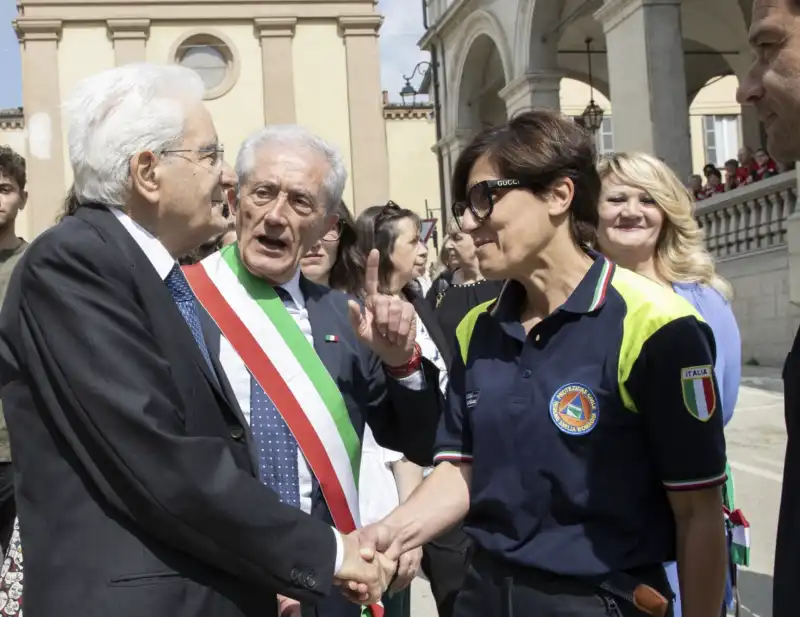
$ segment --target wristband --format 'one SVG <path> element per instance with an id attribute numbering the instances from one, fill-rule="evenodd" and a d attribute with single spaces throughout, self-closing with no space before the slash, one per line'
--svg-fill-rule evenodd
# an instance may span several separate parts
<path id="1" fill-rule="evenodd" d="M 391 366 L 385 365 L 385 371 L 391 376 L 398 379 L 410 376 L 420 369 L 422 362 L 422 355 L 419 345 L 415 343 L 412 358 L 402 365 L 398 366 Z"/>

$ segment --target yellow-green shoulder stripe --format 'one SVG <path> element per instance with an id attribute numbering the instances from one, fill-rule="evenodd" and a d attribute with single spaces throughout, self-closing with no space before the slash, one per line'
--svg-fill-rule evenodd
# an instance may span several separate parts
<path id="1" fill-rule="evenodd" d="M 485 313 L 495 300 L 491 300 L 476 306 L 468 312 L 459 324 L 456 330 L 456 338 L 460 348 L 462 360 L 466 366 L 469 345 L 476 322 L 481 314 Z"/>
<path id="2" fill-rule="evenodd" d="M 646 341 L 661 328 L 671 322 L 684 317 L 693 316 L 703 323 L 704 320 L 692 305 L 678 294 L 642 276 L 617 266 L 610 285 L 622 296 L 626 306 L 626 312 L 623 323 L 623 332 L 618 367 L 618 380 L 621 396 L 627 409 L 638 411 L 625 385 Z"/>

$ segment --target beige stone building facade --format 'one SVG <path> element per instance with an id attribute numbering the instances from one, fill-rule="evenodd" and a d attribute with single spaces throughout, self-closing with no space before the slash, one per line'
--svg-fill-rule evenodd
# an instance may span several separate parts
<path id="1" fill-rule="evenodd" d="M 9 144 L 28 158 L 30 202 L 19 222 L 20 234 L 30 239 L 54 223 L 72 179 L 66 144 L 66 122 L 60 106 L 79 80 L 99 71 L 130 62 L 179 63 L 198 71 L 206 85 L 206 100 L 228 157 L 233 159 L 246 135 L 267 123 L 297 123 L 308 127 L 342 149 L 350 175 L 344 199 L 356 212 L 370 205 L 383 203 L 396 191 L 395 200 L 424 213 L 424 199 L 438 200 L 438 179 L 403 166 L 420 167 L 426 155 L 405 156 L 409 147 L 428 154 L 435 174 L 437 160 L 430 150 L 435 142 L 435 128 L 428 109 L 400 107 L 388 110 L 382 98 L 378 38 L 382 20 L 372 0 L 155 0 L 139 3 L 125 0 L 18 0 L 18 19 L 14 22 L 21 48 L 24 108 L 0 113 L 0 142 Z M 406 178 L 423 178 L 433 189 L 418 184 L 418 192 L 407 189 Z M 389 150 L 394 151 L 394 165 L 389 162 Z"/>

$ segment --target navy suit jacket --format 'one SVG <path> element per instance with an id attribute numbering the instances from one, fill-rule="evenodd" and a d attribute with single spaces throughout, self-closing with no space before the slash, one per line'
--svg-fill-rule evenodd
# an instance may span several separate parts
<path id="1" fill-rule="evenodd" d="M 315 350 L 340 390 L 359 438 L 363 439 L 365 423 L 369 423 L 377 442 L 384 447 L 402 452 L 410 460 L 422 466 L 431 465 L 433 444 L 443 402 L 438 387 L 438 370 L 432 363 L 422 361 L 426 384 L 424 390 L 410 390 L 393 379 L 386 377 L 381 363 L 377 356 L 358 340 L 350 322 L 347 294 L 314 283 L 301 276 L 300 285 L 311 325 Z M 360 608 L 334 593 L 315 606 L 303 606 L 304 617 L 359 617 Z M 318 483 L 314 477 L 312 491 L 312 516 L 333 525 L 333 520 Z M 202 316 L 211 355 L 218 357 L 221 333 L 216 329 L 216 335 L 209 335 L 214 327 L 207 315 Z M 336 335 L 337 342 L 325 341 L 326 335 Z"/>

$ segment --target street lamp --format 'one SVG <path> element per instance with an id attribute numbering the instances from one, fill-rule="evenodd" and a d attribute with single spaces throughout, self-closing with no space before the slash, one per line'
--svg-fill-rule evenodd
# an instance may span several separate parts
<path id="1" fill-rule="evenodd" d="M 412 97 L 412 105 L 414 104 L 417 94 L 419 94 L 418 90 L 411 85 L 411 81 L 417 73 L 423 70 L 429 70 L 431 67 L 431 63 L 426 61 L 420 61 L 414 68 L 411 74 L 407 76 L 403 74 L 403 79 L 405 80 L 405 84 L 400 93 L 404 105 L 407 104 L 407 98 Z"/>
<path id="2" fill-rule="evenodd" d="M 411 85 L 411 81 L 420 70 L 430 71 L 431 83 L 433 94 L 432 100 L 434 109 L 433 118 L 435 123 L 436 137 L 436 144 L 435 148 L 439 180 L 440 208 L 442 225 L 447 219 L 449 209 L 446 203 L 445 172 L 442 151 L 440 146 L 442 139 L 442 120 L 438 73 L 440 65 L 437 59 L 437 52 L 435 46 L 431 47 L 431 57 L 434 62 L 422 61 L 417 64 L 410 75 L 404 75 L 405 84 L 400 93 L 404 106 L 408 97 L 412 97 L 412 105 L 419 91 Z M 426 12 L 423 16 L 424 20 Z"/>
<path id="3" fill-rule="evenodd" d="M 594 101 L 593 92 L 594 94 L 591 56 L 591 48 L 592 38 L 587 38 L 585 42 L 587 51 L 588 72 L 590 91 L 590 101 L 581 116 L 584 127 L 594 133 L 601 128 L 604 114 L 603 109 Z"/>

